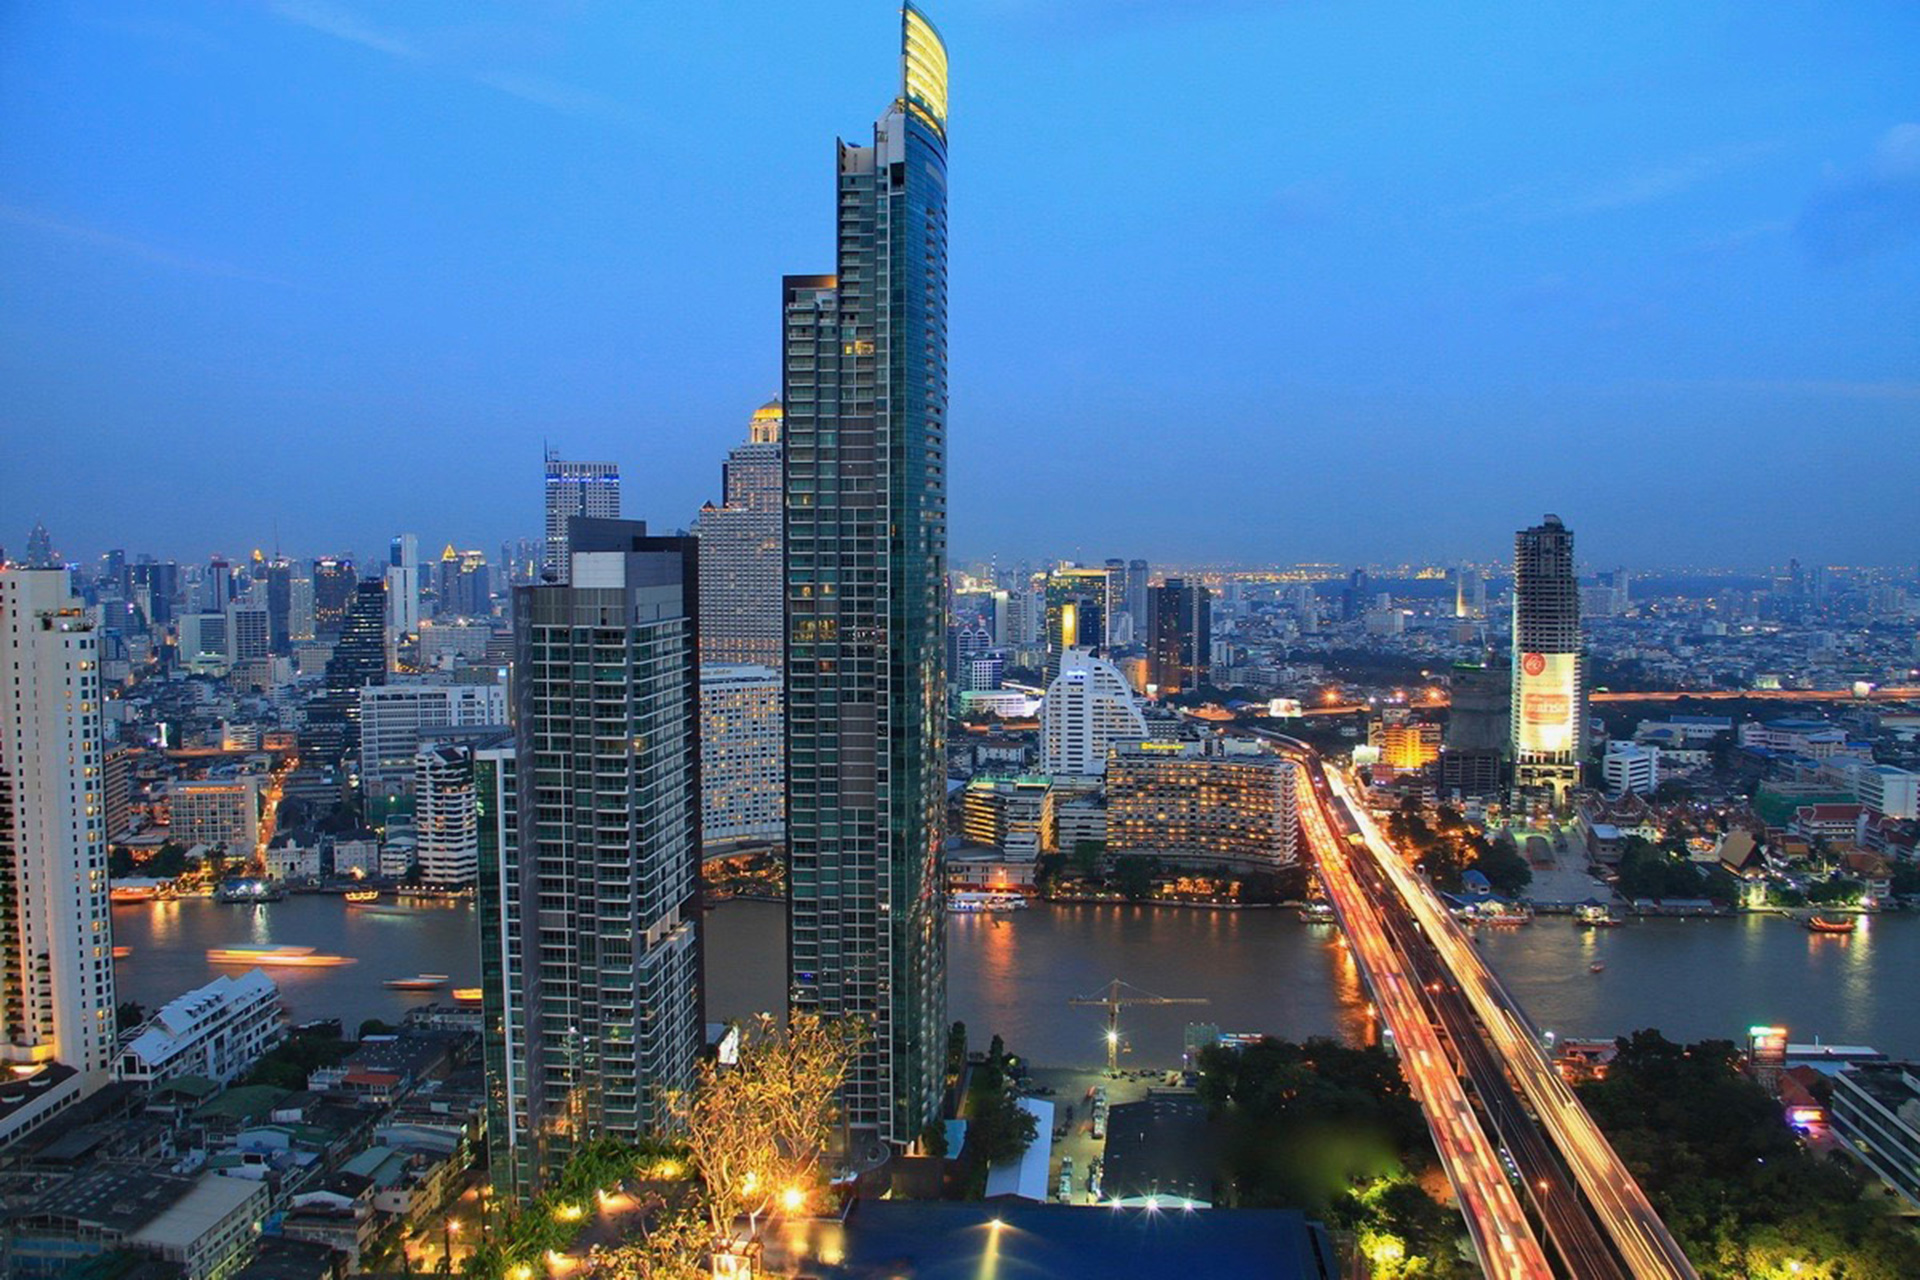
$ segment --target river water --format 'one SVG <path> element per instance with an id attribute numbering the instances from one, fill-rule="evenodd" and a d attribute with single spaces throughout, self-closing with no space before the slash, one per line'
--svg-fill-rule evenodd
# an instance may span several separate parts
<path id="1" fill-rule="evenodd" d="M 1103 1054 L 1104 1011 L 1068 1004 L 1118 978 L 1158 996 L 1207 1000 L 1207 1004 L 1128 1008 L 1121 1017 L 1132 1061 L 1148 1067 L 1177 1063 L 1188 1022 L 1299 1038 L 1316 1034 L 1367 1038 L 1372 1025 L 1354 967 L 1332 925 L 1304 923 L 1290 910 L 1201 911 L 1112 905 L 1062 905 L 1005 915 L 949 917 L 949 1008 L 979 1044 L 998 1031 L 1012 1050 L 1051 1065 L 1095 1065 Z M 1565 1036 L 1610 1036 L 1655 1026 L 1674 1039 L 1739 1038 L 1755 1023 L 1785 1024 L 1795 1040 L 1872 1044 L 1897 1056 L 1920 1054 L 1920 1008 L 1910 984 L 1920 969 L 1920 916 L 1868 918 L 1853 937 L 1819 936 L 1779 917 L 1747 916 L 1714 920 L 1639 920 L 1612 930 L 1585 930 L 1552 916 L 1518 928 L 1481 930 L 1483 952 L 1539 1026 Z M 219 974 L 244 971 L 207 961 L 209 947 L 292 944 L 350 956 L 358 962 L 337 969 L 272 969 L 295 1019 L 340 1016 L 350 1030 L 365 1018 L 397 1019 L 409 1007 L 450 997 L 390 991 L 383 982 L 424 972 L 448 974 L 451 986 L 477 985 L 476 922 L 470 904 L 424 904 L 405 917 L 369 913 L 332 897 L 294 896 L 280 903 L 239 907 L 199 899 L 114 907 L 115 942 L 133 951 L 116 965 L 120 998 L 154 1006 Z M 784 985 L 784 909 L 780 904 L 734 901 L 708 915 L 708 1017 L 717 1021 L 781 1007 Z"/>

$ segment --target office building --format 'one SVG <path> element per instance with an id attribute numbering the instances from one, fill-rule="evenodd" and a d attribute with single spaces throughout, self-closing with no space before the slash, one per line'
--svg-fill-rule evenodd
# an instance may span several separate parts
<path id="1" fill-rule="evenodd" d="M 1555 806 L 1564 805 L 1569 791 L 1578 785 L 1585 744 L 1585 715 L 1583 653 L 1578 587 L 1574 573 L 1573 536 L 1556 515 L 1547 515 L 1543 523 L 1516 533 L 1512 636 L 1511 757 L 1515 789 L 1523 793 L 1550 793 Z"/>
<path id="2" fill-rule="evenodd" d="M 71 594 L 66 570 L 0 567 L 0 716 L 0 1000 L 6 1015 L 0 1030 L 0 1060 L 19 1072 L 55 1062 L 76 1073 L 77 1086 L 61 1086 L 83 1096 L 108 1081 L 114 1047 L 115 1007 L 102 777 L 103 765 L 102 702 L 97 637 L 88 610 Z"/>
<path id="3" fill-rule="evenodd" d="M 296 573 L 289 582 L 289 600 L 287 620 L 290 653 L 292 645 L 313 642 L 316 638 L 316 608 L 314 583 L 311 576 Z"/>
<path id="4" fill-rule="evenodd" d="M 419 566 L 415 565 L 388 565 L 385 572 L 389 612 L 387 623 L 390 643 L 397 643 L 400 638 L 418 633 L 421 621 L 419 610 L 420 597 Z"/>
<path id="5" fill-rule="evenodd" d="M 1064 655 L 1061 672 L 1049 686 L 1041 709 L 1042 771 L 1052 777 L 1085 778 L 1105 776 L 1109 751 L 1116 743 L 1149 737 L 1146 722 L 1126 678 L 1115 665 L 1082 649 L 1071 649 Z"/>
<path id="6" fill-rule="evenodd" d="M 1873 814 L 1890 819 L 1912 820 L 1920 816 L 1920 774 L 1890 765 L 1863 764 L 1851 769 L 1854 784 L 1861 804 Z"/>
<path id="7" fill-rule="evenodd" d="M 359 579 L 351 561 L 334 557 L 324 557 L 314 561 L 311 579 L 313 586 L 313 605 L 316 636 L 331 638 L 339 633 L 344 624 Z"/>
<path id="8" fill-rule="evenodd" d="M 1441 750 L 1442 729 L 1439 724 L 1414 717 L 1404 709 L 1388 709 L 1369 724 L 1369 742 L 1380 751 L 1380 763 L 1398 772 L 1415 772 L 1425 769 L 1436 761 Z"/>
<path id="9" fill-rule="evenodd" d="M 999 778 L 982 776 L 971 779 L 962 793 L 962 834 L 969 843 L 999 850 L 1010 860 L 1031 862 L 1054 845 L 1054 795 L 1049 778 L 1038 776 Z"/>
<path id="10" fill-rule="evenodd" d="M 1212 645 L 1210 594 L 1206 588 L 1177 578 L 1168 578 L 1163 586 L 1149 590 L 1148 648 L 1149 680 L 1160 697 L 1192 691 L 1209 682 Z"/>
<path id="11" fill-rule="evenodd" d="M 1628 742 L 1616 741 L 1608 743 L 1601 765 L 1603 783 L 1610 798 L 1617 799 L 1626 794 L 1651 795 L 1659 784 L 1659 749 Z"/>
<path id="12" fill-rule="evenodd" d="M 545 479 L 544 496 L 545 516 L 542 578 L 546 581 L 564 584 L 570 563 L 568 537 L 569 521 L 574 518 L 615 519 L 620 516 L 620 482 L 617 463 L 601 461 L 590 462 L 564 461 L 550 448 L 545 452 Z"/>
<path id="13" fill-rule="evenodd" d="M 291 625 L 293 580 L 296 575 L 293 560 L 277 555 L 265 568 L 265 594 L 269 625 L 269 643 L 272 654 L 284 656 L 291 653 Z M 307 607 L 311 609 L 310 588 Z"/>
<path id="14" fill-rule="evenodd" d="M 179 665 L 186 670 L 214 670 L 223 674 L 229 664 L 228 615 L 224 612 L 188 612 L 179 616 L 176 624 L 178 637 L 176 652 Z"/>
<path id="15" fill-rule="evenodd" d="M 325 669 L 324 691 L 310 704 L 302 737 L 303 754 L 311 754 L 317 763 L 336 764 L 360 749 L 360 690 L 368 685 L 385 684 L 387 671 L 385 580 L 369 579 L 358 583 Z"/>
<path id="16" fill-rule="evenodd" d="M 460 684 L 435 682 L 435 676 L 363 687 L 358 691 L 362 787 L 368 795 L 399 794 L 408 790 L 414 777 L 416 753 L 422 744 L 446 735 L 446 731 L 507 725 L 507 687 L 503 684 Z"/>
<path id="17" fill-rule="evenodd" d="M 1297 773 L 1293 763 L 1276 755 L 1228 752 L 1220 739 L 1201 742 L 1139 742 L 1115 747 L 1107 771 L 1107 852 L 1110 857 L 1132 854 L 1149 855 L 1180 865 L 1242 871 L 1273 870 L 1292 863 L 1298 855 Z"/>
<path id="18" fill-rule="evenodd" d="M 732 449 L 723 468 L 722 505 L 706 505 L 699 514 L 694 531 L 700 542 L 700 655 L 704 664 L 753 664 L 778 670 L 783 661 L 781 589 L 782 563 L 782 408 L 777 398 L 756 410 L 749 425 L 749 441 Z"/>
<path id="19" fill-rule="evenodd" d="M 487 1011 L 509 1019 L 499 1033 L 517 1067 L 495 1085 L 508 1090 L 522 1188 L 540 1186 L 580 1143 L 598 1136 L 634 1141 L 670 1126 L 669 1097 L 690 1088 L 703 1039 L 698 886 L 700 805 L 696 599 L 697 545 L 692 538 L 650 537 L 641 522 L 574 518 L 567 529 L 568 583 L 516 588 L 516 811 L 539 819 L 516 825 L 511 878 L 501 873 L 494 812 L 479 822 L 489 873 L 482 878 L 482 915 L 493 919 L 484 938 L 504 958 L 484 971 L 488 981 L 513 984 L 488 998 Z M 498 798 L 476 771 L 476 801 L 483 790 Z"/>
<path id="20" fill-rule="evenodd" d="M 1127 611 L 1132 615 L 1137 635 L 1144 630 L 1149 613 L 1149 566 L 1147 560 L 1133 559 L 1127 562 L 1125 581 L 1125 594 Z"/>
<path id="21" fill-rule="evenodd" d="M 484 664 L 495 633 L 492 625 L 488 622 L 469 619 L 450 619 L 437 622 L 422 621 L 417 638 L 418 665 L 421 669 L 429 671 L 456 667 L 463 664 Z"/>
<path id="22" fill-rule="evenodd" d="M 752 664 L 702 664 L 700 672 L 702 839 L 706 854 L 734 845 L 780 842 L 784 836 L 785 780 L 783 766 L 784 739 L 781 674 L 774 669 Z"/>
<path id="23" fill-rule="evenodd" d="M 61 563 L 54 549 L 50 533 L 42 522 L 36 521 L 27 537 L 25 558 L 22 564 L 28 568 L 60 568 Z"/>
<path id="24" fill-rule="evenodd" d="M 271 627 L 269 610 L 265 607 L 232 603 L 226 608 L 226 657 L 231 664 L 255 661 L 271 656 Z"/>
<path id="25" fill-rule="evenodd" d="M 458 551 L 448 543 L 437 566 L 435 616 L 439 618 L 486 618 L 492 614 L 491 576 L 483 553 L 474 549 Z"/>
<path id="26" fill-rule="evenodd" d="M 1070 649 L 1104 650 L 1107 644 L 1107 612 L 1109 589 L 1109 576 L 1106 570 L 1073 567 L 1054 571 L 1047 576 L 1044 589 L 1046 656 L 1045 674 L 1049 684 L 1061 669 L 1063 655 Z"/>
<path id="27" fill-rule="evenodd" d="M 786 439 L 785 542 L 786 567 L 790 1009 L 866 1021 L 871 1039 L 852 1066 L 842 1096 L 846 1141 L 861 1161 L 880 1143 L 912 1143 L 939 1109 L 946 1033 L 944 895 L 938 860 L 944 837 L 946 678 L 943 668 L 946 553 L 946 54 L 936 30 L 911 4 L 904 9 L 902 93 L 875 126 L 872 146 L 839 145 L 836 195 L 838 276 L 788 277 L 784 284 L 783 395 Z"/>
<path id="28" fill-rule="evenodd" d="M 260 779 L 252 774 L 238 777 L 172 781 L 168 786 L 170 824 L 169 838 L 187 847 L 204 846 L 228 855 L 251 856 L 259 840 Z"/>
<path id="29" fill-rule="evenodd" d="M 258 967 L 238 976 L 221 976 L 170 1001 L 145 1022 L 118 1055 L 114 1069 L 116 1079 L 152 1086 L 190 1074 L 223 1084 L 231 1084 L 259 1058 L 287 1036 L 277 983 Z"/>
<path id="30" fill-rule="evenodd" d="M 423 884 L 446 888 L 466 888 L 474 886 L 478 868 L 478 823 L 472 746 L 457 743 L 439 742 L 422 744 L 414 758 L 414 808 L 415 853 Z"/>
<path id="31" fill-rule="evenodd" d="M 1472 619 L 1484 617 L 1486 610 L 1486 588 L 1484 578 L 1478 568 L 1463 564 L 1456 567 L 1453 574 L 1455 587 L 1454 614 L 1457 619 Z"/>
<path id="32" fill-rule="evenodd" d="M 517 748 L 512 736 L 477 747 L 474 758 L 477 862 L 477 902 L 482 1000 L 482 1048 L 487 1091 L 487 1137 L 492 1188 L 510 1204 L 524 1204 L 532 1197 L 539 1172 L 534 1158 L 543 1149 L 529 1125 L 525 1020 L 527 996 L 519 851 Z"/>

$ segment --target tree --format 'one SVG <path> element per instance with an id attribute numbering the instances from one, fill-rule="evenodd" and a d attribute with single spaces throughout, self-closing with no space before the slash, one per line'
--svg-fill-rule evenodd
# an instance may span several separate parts
<path id="1" fill-rule="evenodd" d="M 840 1084 L 867 1032 L 860 1022 L 829 1022 L 810 1014 L 794 1013 L 784 1029 L 765 1014 L 743 1030 L 736 1064 L 725 1068 L 714 1062 L 702 1062 L 693 1093 L 673 1101 L 685 1129 L 688 1150 L 705 1186 L 705 1209 L 714 1240 L 724 1238 L 738 1216 L 760 1217 L 777 1208 L 797 1212 L 816 1193 L 822 1181 L 821 1161 L 833 1132 Z"/>
<path id="2" fill-rule="evenodd" d="M 1149 856 L 1129 855 L 1115 859 L 1112 875 L 1113 883 L 1129 901 L 1142 901 L 1150 895 L 1154 879 L 1159 869 L 1159 860 Z"/>
<path id="3" fill-rule="evenodd" d="M 370 1036 L 383 1036 L 396 1034 L 399 1029 L 381 1020 L 372 1018 L 363 1020 L 358 1029 L 357 1038 L 364 1039 Z"/>
<path id="4" fill-rule="evenodd" d="M 967 1150 L 983 1164 L 990 1165 L 1018 1158 L 1037 1137 L 1037 1117 L 1019 1104 L 1019 1098 L 1002 1084 L 976 1093 L 967 1136 Z"/>
<path id="5" fill-rule="evenodd" d="M 950 1028 L 947 1046 L 946 1072 L 950 1080 L 957 1080 L 964 1071 L 967 1058 L 967 1031 L 965 1021 L 955 1021 Z"/>
<path id="6" fill-rule="evenodd" d="M 147 1016 L 143 1005 L 134 1001 L 123 1001 L 116 1004 L 116 1035 L 123 1034 L 140 1026 L 146 1021 Z"/>

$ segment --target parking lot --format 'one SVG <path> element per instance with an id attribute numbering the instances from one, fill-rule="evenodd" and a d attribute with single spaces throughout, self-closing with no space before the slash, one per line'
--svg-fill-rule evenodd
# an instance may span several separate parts
<path id="1" fill-rule="evenodd" d="M 1036 1093 L 1043 1089 L 1053 1089 L 1051 1096 L 1042 1095 L 1055 1106 L 1056 1129 L 1063 1124 L 1068 1128 L 1064 1138 L 1043 1134 L 1036 1138 L 1052 1138 L 1048 1185 L 1050 1194 L 1055 1186 L 1063 1159 L 1071 1158 L 1073 1165 L 1073 1204 L 1088 1204 L 1087 1180 L 1093 1161 L 1103 1156 L 1105 1143 L 1092 1137 L 1092 1103 L 1087 1095 L 1095 1086 L 1105 1086 L 1109 1106 L 1144 1100 L 1150 1087 L 1165 1087 L 1166 1071 L 1124 1070 L 1119 1078 L 1109 1078 L 1103 1071 L 1035 1067 L 1029 1072 Z"/>

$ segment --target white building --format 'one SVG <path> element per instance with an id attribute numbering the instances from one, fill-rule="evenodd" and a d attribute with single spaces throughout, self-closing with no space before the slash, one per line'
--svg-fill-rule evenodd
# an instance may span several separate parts
<path id="1" fill-rule="evenodd" d="M 776 399 L 760 407 L 751 418 L 749 440 L 731 451 L 723 468 L 723 504 L 703 507 L 693 528 L 699 539 L 700 653 L 703 664 L 756 664 L 777 669 L 783 661 L 782 407 Z"/>
<path id="2" fill-rule="evenodd" d="M 318 846 L 305 846 L 290 842 L 270 846 L 263 853 L 264 874 L 269 880 L 315 880 L 321 876 L 321 854 Z"/>
<path id="3" fill-rule="evenodd" d="M 777 842 L 784 838 L 784 801 L 782 679 L 779 672 L 766 666 L 742 664 L 702 664 L 700 671 L 703 846 L 709 850 L 732 843 Z"/>
<path id="4" fill-rule="evenodd" d="M 332 851 L 333 874 L 340 876 L 358 875 L 370 877 L 380 871 L 380 848 L 376 841 L 370 839 L 335 841 Z"/>
<path id="5" fill-rule="evenodd" d="M 389 565 L 386 570 L 388 616 L 387 630 L 390 641 L 402 636 L 414 634 L 420 630 L 419 604 L 420 600 L 418 563 L 411 565 Z"/>
<path id="6" fill-rule="evenodd" d="M 1660 749 L 1620 741 L 1609 742 L 1602 763 L 1602 774 L 1605 787 L 1610 797 L 1617 799 L 1626 794 L 1650 795 L 1658 787 Z"/>
<path id="7" fill-rule="evenodd" d="M 469 620 L 421 621 L 418 628 L 418 645 L 419 665 L 426 669 L 440 669 L 450 667 L 462 660 L 473 662 L 484 658 L 493 634 L 493 627 L 485 622 Z"/>
<path id="8" fill-rule="evenodd" d="M 177 780 L 169 784 L 170 838 L 189 847 L 199 844 L 251 856 L 259 838 L 259 778 L 250 774 L 231 778 Z"/>
<path id="9" fill-rule="evenodd" d="M 1116 742 L 1148 738 L 1148 727 L 1125 677 L 1113 663 L 1091 656 L 1086 649 L 1071 648 L 1062 653 L 1060 673 L 1050 685 L 1041 709 L 1042 747 L 1042 772 L 1053 777 L 1092 777 L 1105 775 L 1109 750 Z"/>
<path id="10" fill-rule="evenodd" d="M 545 461 L 545 543 L 543 555 L 543 580 L 566 584 L 571 566 L 567 524 L 572 517 L 617 518 L 620 514 L 620 482 L 617 463 L 601 461 L 564 461 L 549 449 Z"/>
<path id="11" fill-rule="evenodd" d="M 368 796 L 401 792 L 414 780 L 415 756 L 424 741 L 432 741 L 445 729 L 503 726 L 507 723 L 506 688 L 503 684 L 459 684 L 421 681 L 364 686 L 359 690 L 363 789 Z"/>
<path id="12" fill-rule="evenodd" d="M 199 1075 L 228 1085 L 286 1036 L 277 984 L 262 970 L 256 968 L 239 977 L 222 976 L 169 1002 L 153 1015 L 121 1052 L 114 1068 L 117 1079 L 153 1084 L 188 1075 Z"/>
<path id="13" fill-rule="evenodd" d="M 448 888 L 473 886 L 478 870 L 478 824 L 472 750 L 465 746 L 447 743 L 424 744 L 416 754 L 414 781 L 416 854 L 424 883 Z"/>
<path id="14" fill-rule="evenodd" d="M 268 658 L 272 652 L 269 614 L 265 605 L 253 606 L 236 603 L 228 606 L 226 613 L 226 657 L 231 664 Z"/>
<path id="15" fill-rule="evenodd" d="M 98 640 L 89 613 L 70 592 L 66 570 L 0 567 L 0 736 L 0 863 L 8 872 L 7 894 L 0 898 L 0 994 L 7 1012 L 0 1030 L 0 1061 L 24 1068 L 58 1061 L 78 1072 L 82 1097 L 109 1081 L 114 1045 L 115 995 L 109 910 Z"/>
<path id="16" fill-rule="evenodd" d="M 1853 769 L 1854 784 L 1861 803 L 1873 813 L 1889 818 L 1912 819 L 1920 816 L 1920 774 L 1887 765 L 1871 764 Z"/>

